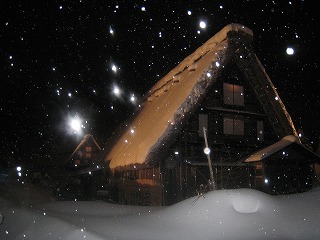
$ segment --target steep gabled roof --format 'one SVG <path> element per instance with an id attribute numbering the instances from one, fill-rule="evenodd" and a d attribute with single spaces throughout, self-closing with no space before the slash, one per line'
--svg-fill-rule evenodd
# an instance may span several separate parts
<path id="1" fill-rule="evenodd" d="M 96 141 L 92 135 L 88 134 L 87 133 L 84 137 L 73 152 L 69 157 L 67 161 L 69 162 L 72 158 L 79 150 L 80 149 L 87 143 L 90 141 L 92 141 L 100 151 L 101 149 L 99 145 Z"/>
<path id="2" fill-rule="evenodd" d="M 110 168 L 113 169 L 121 167 L 131 167 L 136 168 L 145 164 L 150 165 L 160 160 L 162 154 L 168 147 L 186 121 L 188 117 L 200 104 L 207 92 L 217 80 L 221 72 L 231 59 L 235 59 L 235 61 L 251 85 L 265 112 L 268 116 L 270 123 L 279 137 L 292 134 L 296 135 L 295 129 L 290 117 L 285 108 L 273 85 L 260 62 L 254 53 L 251 46 L 253 35 L 252 31 L 246 27 L 238 24 L 230 24 L 225 27 L 184 60 L 151 88 L 146 97 L 141 110 L 128 126 L 126 130 L 113 145 L 106 156 L 105 161 L 110 161 Z"/>
<path id="3" fill-rule="evenodd" d="M 245 159 L 244 158 L 244 162 L 249 163 L 261 161 L 281 151 L 291 145 L 294 145 L 296 149 L 300 151 L 300 152 L 304 152 L 304 157 L 305 155 L 308 159 L 310 163 L 320 162 L 320 157 L 318 156 L 313 152 L 309 149 L 302 145 L 299 140 L 297 136 L 289 135 L 284 137 L 279 141 L 269 146 L 254 153 Z"/>

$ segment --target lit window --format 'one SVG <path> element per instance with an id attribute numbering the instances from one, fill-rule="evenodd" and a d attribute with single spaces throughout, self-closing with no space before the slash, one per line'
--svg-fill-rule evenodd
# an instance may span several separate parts
<path id="1" fill-rule="evenodd" d="M 223 124 L 224 124 L 223 127 L 224 134 L 229 135 L 244 135 L 244 121 L 237 119 L 235 119 L 224 117 Z"/>
<path id="2" fill-rule="evenodd" d="M 85 157 L 86 155 L 86 158 L 91 158 L 91 154 L 90 153 L 86 153 Z"/>
<path id="3" fill-rule="evenodd" d="M 223 83 L 224 97 L 224 104 L 231 105 L 245 106 L 244 105 L 244 93 L 243 86 L 225 83 Z"/>
<path id="4" fill-rule="evenodd" d="M 92 151 L 92 147 L 88 146 L 86 148 L 86 152 L 91 152 Z"/>

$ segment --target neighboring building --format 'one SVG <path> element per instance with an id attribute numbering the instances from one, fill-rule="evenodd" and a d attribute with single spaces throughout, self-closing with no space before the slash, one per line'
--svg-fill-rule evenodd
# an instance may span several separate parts
<path id="1" fill-rule="evenodd" d="M 155 205 L 169 205 L 202 192 L 208 187 L 209 173 L 207 156 L 203 152 L 206 136 L 211 150 L 210 155 L 213 167 L 216 189 L 235 188 L 245 187 L 259 189 L 270 192 L 265 186 L 265 182 L 256 180 L 262 177 L 261 164 L 255 161 L 243 162 L 243 158 L 278 141 L 288 135 L 298 136 L 292 120 L 264 68 L 254 53 L 252 44 L 253 34 L 251 30 L 241 25 L 235 24 L 229 24 L 184 60 L 157 83 L 146 95 L 139 110 L 134 117 L 119 134 L 115 136 L 106 152 L 105 162 L 110 168 L 110 182 L 119 189 L 119 202 L 126 204 Z M 288 189 L 278 189 L 275 193 L 286 193 L 306 190 L 310 188 L 309 183 L 306 187 L 292 186 Z M 309 161 L 301 163 L 306 174 L 310 174 Z M 285 171 L 287 162 L 283 162 Z"/>
<path id="2" fill-rule="evenodd" d="M 320 163 L 320 157 L 318 156 L 307 147 L 300 143 L 299 138 L 291 135 L 283 138 L 278 142 L 259 151 L 253 154 L 244 160 L 245 163 L 255 163 L 257 171 L 259 168 L 259 175 L 256 171 L 255 180 L 255 186 L 260 186 L 260 190 L 261 190 L 270 194 L 284 194 L 299 191 L 299 192 L 311 189 L 314 180 L 316 181 L 315 172 L 311 172 L 310 165 L 315 167 L 317 162 Z"/>
<path id="3" fill-rule="evenodd" d="M 95 160 L 97 155 L 100 153 L 101 149 L 99 145 L 96 141 L 92 135 L 88 134 L 84 136 L 84 137 L 76 148 L 70 156 L 67 163 L 72 166 L 78 168 L 87 168 L 91 166 L 96 164 Z"/>
<path id="4" fill-rule="evenodd" d="M 101 152 L 101 148 L 92 135 L 88 134 L 87 133 L 81 141 L 67 160 L 65 166 L 69 171 L 68 182 L 65 182 L 66 186 L 62 187 L 61 191 L 66 191 L 61 195 L 66 198 L 66 194 L 72 198 L 76 198 L 82 200 L 86 200 L 95 199 L 97 196 L 97 191 L 101 189 L 101 182 L 103 182 L 101 179 L 103 176 L 101 164 L 100 165 L 98 159 Z"/>

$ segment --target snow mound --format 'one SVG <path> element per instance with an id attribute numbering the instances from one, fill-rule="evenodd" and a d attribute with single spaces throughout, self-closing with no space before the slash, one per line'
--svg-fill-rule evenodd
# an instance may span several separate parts
<path id="1" fill-rule="evenodd" d="M 260 203 L 260 199 L 255 195 L 249 194 L 250 195 L 238 194 L 240 195 L 236 197 L 233 202 L 233 206 L 236 211 L 240 213 L 254 213 L 258 211 Z"/>
<path id="2" fill-rule="evenodd" d="M 308 192 L 281 196 L 271 196 L 255 190 L 246 189 L 222 190 L 207 193 L 202 196 L 193 197 L 169 207 L 149 207 L 125 206 L 101 202 L 87 202 L 69 201 L 51 202 L 32 205 L 18 205 L 14 202 L 3 201 L 0 196 L 0 215 L 4 216 L 4 220 L 0 227 L 0 239 L 64 239 L 73 240 L 86 238 L 90 239 L 145 240 L 149 239 L 178 240 L 198 239 L 209 240 L 214 239 L 223 240 L 241 239 L 245 240 L 262 239 L 320 239 L 320 210 L 318 206 L 320 201 L 320 187 Z"/>

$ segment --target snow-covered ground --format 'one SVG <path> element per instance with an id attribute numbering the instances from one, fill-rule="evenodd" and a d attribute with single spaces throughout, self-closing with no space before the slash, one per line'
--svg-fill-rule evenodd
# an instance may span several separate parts
<path id="1" fill-rule="evenodd" d="M 0 186 L 0 214 L 4 217 L 0 229 L 0 239 L 95 239 L 141 240 L 150 239 L 235 239 L 320 239 L 320 188 L 318 187 L 308 192 L 282 196 L 271 196 L 255 190 L 246 189 L 228 190 L 221 190 L 207 193 L 203 196 L 191 198 L 169 207 L 150 207 L 124 206 L 102 202 L 58 201 L 53 201 L 49 195 L 31 184 L 19 184 L 7 183 Z"/>

